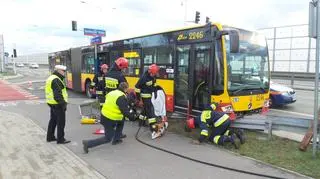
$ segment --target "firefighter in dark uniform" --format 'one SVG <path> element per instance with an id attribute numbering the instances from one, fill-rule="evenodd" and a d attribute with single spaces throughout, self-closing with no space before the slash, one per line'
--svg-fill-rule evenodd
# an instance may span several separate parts
<path id="1" fill-rule="evenodd" d="M 119 84 L 123 82 L 127 82 L 127 81 L 123 73 L 123 70 L 127 68 L 128 68 L 128 60 L 125 58 L 121 57 L 119 58 L 118 58 L 108 72 L 105 79 L 106 85 L 105 85 L 107 93 L 114 90 L 118 88 Z"/>
<path id="2" fill-rule="evenodd" d="M 156 118 L 153 105 L 151 101 L 152 93 L 156 91 L 157 90 L 156 85 L 156 77 L 154 77 L 158 74 L 159 70 L 159 67 L 155 64 L 153 64 L 149 66 L 148 70 L 144 72 L 144 73 L 135 86 L 135 91 L 138 99 L 142 98 L 144 109 L 152 134 L 151 133 L 152 138 L 158 137 L 154 135 L 158 135 L 157 134 L 155 130 L 156 126 L 154 125 L 157 121 L 156 122 Z"/>
<path id="3" fill-rule="evenodd" d="M 125 82 L 127 83 L 127 81 L 124 75 L 123 69 L 124 70 L 128 68 L 128 60 L 125 58 L 121 57 L 117 59 L 113 65 L 112 65 L 105 78 L 105 83 L 106 93 L 108 93 L 118 88 L 120 83 Z M 121 138 L 125 138 L 126 136 L 125 134 L 121 134 Z"/>
<path id="4" fill-rule="evenodd" d="M 198 144 L 203 142 L 208 139 L 209 141 L 219 145 L 223 145 L 228 142 L 232 143 L 235 147 L 237 149 L 239 148 L 239 144 L 235 141 L 238 136 L 242 145 L 245 141 L 243 134 L 241 130 L 232 130 L 228 129 L 230 128 L 231 121 L 226 113 L 216 111 L 217 106 L 218 104 L 217 103 L 213 103 L 209 107 L 202 111 L 201 115 L 196 118 L 196 124 L 198 124 L 201 130 L 200 136 L 198 140 L 194 141 L 193 142 Z M 211 127 L 211 134 L 208 138 L 209 133 L 207 128 Z"/>
<path id="5" fill-rule="evenodd" d="M 49 105 L 50 109 L 50 120 L 48 125 L 47 134 L 47 142 L 57 141 L 58 144 L 65 144 L 71 142 L 63 137 L 65 136 L 64 130 L 65 126 L 67 104 L 68 100 L 68 96 L 66 88 L 64 81 L 65 76 L 66 66 L 60 65 L 56 65 L 55 70 L 51 76 L 46 80 L 45 88 L 46 102 Z M 55 129 L 57 126 L 57 139 L 55 136 Z"/>
<path id="6" fill-rule="evenodd" d="M 95 89 L 96 93 L 96 96 L 99 102 L 101 107 L 102 107 L 103 103 L 104 104 L 106 92 L 105 85 L 105 78 L 108 71 L 108 65 L 106 64 L 102 64 L 100 67 L 101 71 L 97 74 L 94 77 L 92 82 L 91 83 L 91 89 Z"/>
<path id="7" fill-rule="evenodd" d="M 131 121 L 135 120 L 135 113 L 129 108 L 129 104 L 126 95 L 128 88 L 128 83 L 123 82 L 119 84 L 119 88 L 110 92 L 106 95 L 106 99 L 101 112 L 102 114 L 100 123 L 104 126 L 105 136 L 92 140 L 83 140 L 83 148 L 85 153 L 88 153 L 88 149 L 102 144 L 108 143 L 112 141 L 112 146 L 117 144 L 122 143 L 121 135 L 123 130 L 125 117 L 129 118 Z"/>

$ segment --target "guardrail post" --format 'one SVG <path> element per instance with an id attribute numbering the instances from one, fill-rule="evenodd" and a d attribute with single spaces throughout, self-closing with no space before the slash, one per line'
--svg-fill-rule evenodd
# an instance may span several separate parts
<path id="1" fill-rule="evenodd" d="M 271 140 L 272 136 L 272 121 L 270 120 L 266 121 L 265 122 L 265 132 L 269 133 L 268 134 L 268 140 Z"/>
<path id="2" fill-rule="evenodd" d="M 291 76 L 291 88 L 293 88 L 294 82 L 294 73 L 292 73 Z"/>

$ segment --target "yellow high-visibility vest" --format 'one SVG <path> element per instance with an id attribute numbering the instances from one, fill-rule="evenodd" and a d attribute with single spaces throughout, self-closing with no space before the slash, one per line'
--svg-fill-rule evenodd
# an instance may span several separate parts
<path id="1" fill-rule="evenodd" d="M 118 98 L 126 94 L 119 90 L 115 90 L 110 92 L 106 95 L 105 103 L 104 103 L 101 111 L 102 115 L 103 115 L 107 118 L 113 120 L 122 120 L 124 116 L 120 110 L 119 106 L 116 103 Z"/>
<path id="2" fill-rule="evenodd" d="M 53 91 L 51 87 L 52 85 L 52 81 L 55 79 L 59 79 L 62 83 L 64 87 L 62 90 L 62 95 L 65 101 L 67 102 L 68 100 L 68 96 L 65 84 L 64 83 L 57 75 L 51 75 L 46 81 L 45 90 L 46 98 L 46 102 L 49 104 L 58 104 L 58 102 L 54 99 L 54 95 Z"/>

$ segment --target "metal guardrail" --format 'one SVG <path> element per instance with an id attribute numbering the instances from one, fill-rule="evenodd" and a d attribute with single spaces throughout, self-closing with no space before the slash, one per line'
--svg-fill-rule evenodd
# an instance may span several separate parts
<path id="1" fill-rule="evenodd" d="M 270 139 L 272 135 L 272 130 L 278 130 L 296 133 L 301 134 L 305 134 L 311 125 L 311 123 L 314 121 L 310 118 L 299 118 L 295 117 L 279 116 L 269 116 L 271 115 L 258 119 L 250 116 L 234 121 L 231 126 L 237 128 L 260 130 L 264 131 L 268 133 L 268 138 Z"/>

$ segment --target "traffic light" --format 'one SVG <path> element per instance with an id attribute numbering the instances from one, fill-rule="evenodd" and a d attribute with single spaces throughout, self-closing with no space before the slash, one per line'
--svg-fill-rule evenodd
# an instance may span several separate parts
<path id="1" fill-rule="evenodd" d="M 195 19 L 195 23 L 197 23 L 198 24 L 200 20 L 200 12 L 196 11 Z"/>
<path id="2" fill-rule="evenodd" d="M 77 21 L 72 21 L 72 31 L 77 31 Z"/>
<path id="3" fill-rule="evenodd" d="M 16 49 L 13 49 L 13 57 L 16 58 L 17 56 L 17 54 Z"/>
<path id="4" fill-rule="evenodd" d="M 208 17 L 206 17 L 206 23 L 209 23 L 210 22 L 210 18 Z"/>

